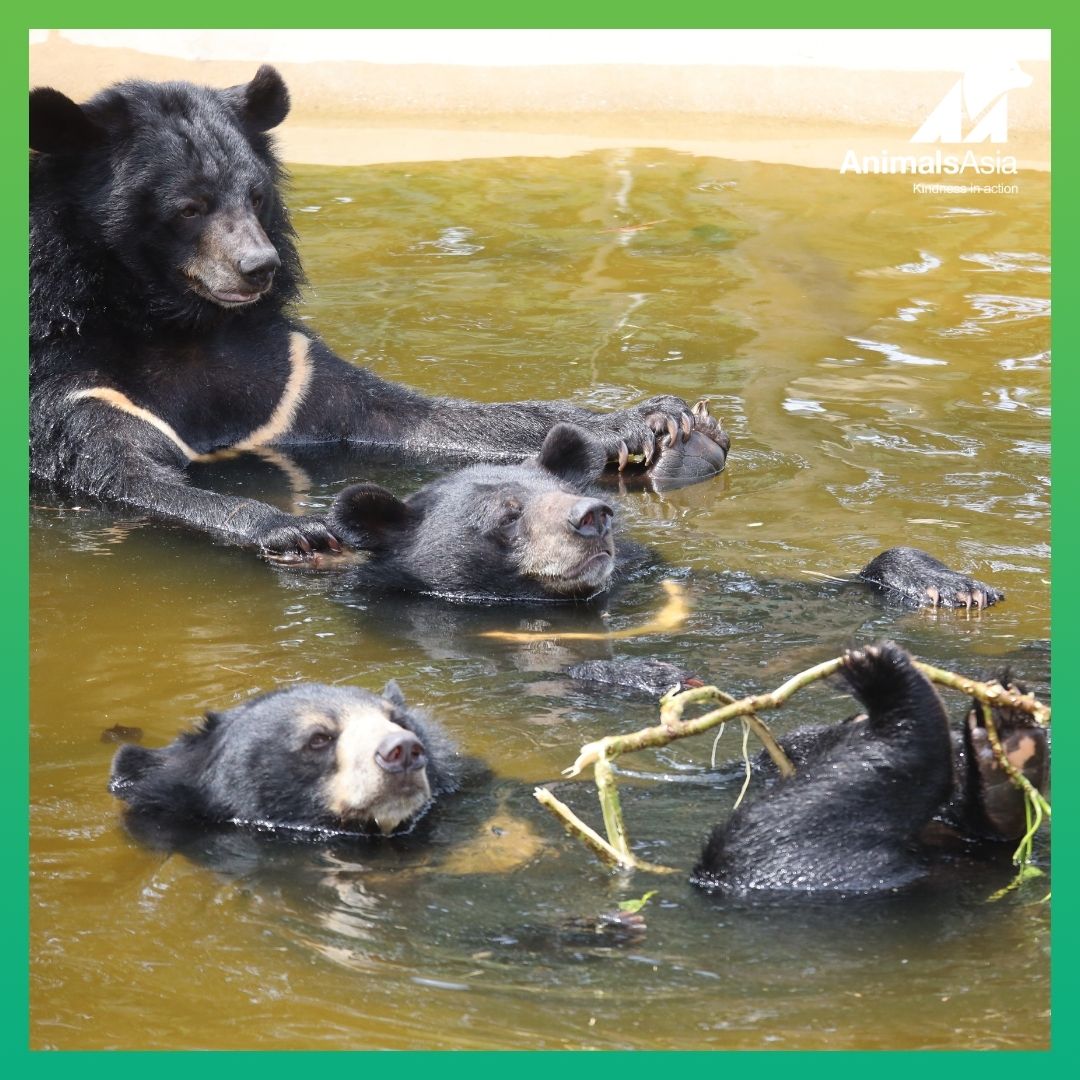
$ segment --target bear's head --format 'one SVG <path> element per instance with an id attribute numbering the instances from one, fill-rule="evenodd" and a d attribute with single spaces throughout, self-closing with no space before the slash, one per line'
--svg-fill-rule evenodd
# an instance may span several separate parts
<path id="1" fill-rule="evenodd" d="M 279 195 L 281 171 L 266 133 L 286 118 L 290 97 L 278 71 L 264 64 L 249 83 L 221 90 L 180 82 L 158 83 L 131 81 L 109 87 L 81 106 L 51 87 L 37 88 L 30 93 L 30 141 L 36 174 L 74 224 L 84 256 L 115 277 L 120 267 L 130 272 L 129 291 L 148 309 L 163 317 L 191 317 L 207 310 L 246 308 L 271 293 L 281 301 L 294 298 L 299 271 L 292 230 Z"/>
<path id="2" fill-rule="evenodd" d="M 356 688 L 301 684 L 261 695 L 227 711 L 208 714 L 200 727 L 158 750 L 126 745 L 114 757 L 109 789 L 136 813 L 181 821 L 266 825 L 285 828 L 382 834 L 394 833 L 416 821 L 434 797 L 455 790 L 460 758 L 436 724 L 406 706 L 397 684 L 390 682 L 380 696 Z"/>
<path id="3" fill-rule="evenodd" d="M 615 560 L 612 506 L 586 493 L 586 487 L 602 473 L 607 459 L 602 447 L 585 432 L 565 423 L 551 429 L 537 457 L 517 465 L 475 465 L 434 481 L 403 501 L 376 484 L 360 484 L 349 487 L 337 497 L 329 518 L 330 529 L 350 546 L 372 553 L 364 576 L 389 587 L 475 599 L 568 599 L 589 597 L 607 587 Z"/>

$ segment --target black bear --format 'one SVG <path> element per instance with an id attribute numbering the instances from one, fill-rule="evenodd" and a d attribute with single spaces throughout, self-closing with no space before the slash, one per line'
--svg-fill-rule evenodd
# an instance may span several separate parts
<path id="1" fill-rule="evenodd" d="M 955 745 L 945 709 L 933 686 L 896 643 L 886 642 L 847 653 L 841 672 L 853 694 L 866 707 L 866 714 L 834 726 L 803 729 L 779 741 L 797 769 L 795 777 L 775 780 L 758 799 L 735 810 L 727 822 L 714 828 L 691 880 L 708 890 L 732 894 L 808 893 L 865 894 L 899 890 L 925 876 L 928 834 L 938 821 L 963 840 L 1015 840 L 1024 833 L 1024 798 L 985 749 L 986 733 L 975 709 L 967 719 L 963 736 Z M 1022 713 L 995 709 L 1007 754 L 1037 788 L 1044 789 L 1047 778 L 1047 734 Z"/>
<path id="2" fill-rule="evenodd" d="M 434 480 L 403 501 L 376 484 L 356 484 L 339 493 L 328 518 L 332 531 L 353 548 L 371 553 L 361 572 L 363 580 L 388 588 L 483 600 L 500 599 L 538 600 L 586 598 L 606 589 L 616 564 L 645 554 L 639 546 L 622 542 L 616 552 L 612 506 L 587 490 L 606 466 L 603 446 L 572 425 L 558 425 L 549 432 L 536 459 L 513 465 L 475 465 Z"/>
<path id="3" fill-rule="evenodd" d="M 318 832 L 383 835 L 404 831 L 417 821 L 433 801 L 458 789 L 467 764 L 438 725 L 415 709 L 408 708 L 397 685 L 391 681 L 379 696 L 356 688 L 301 684 L 260 695 L 224 712 L 208 713 L 200 727 L 158 750 L 127 744 L 114 756 L 109 788 L 128 805 L 129 818 L 197 826 L 232 824 Z"/>
<path id="4" fill-rule="evenodd" d="M 336 539 L 320 519 L 290 515 L 257 501 L 200 490 L 186 482 L 185 468 L 225 450 L 347 443 L 487 460 L 512 460 L 536 452 L 553 423 L 572 419 L 600 439 L 607 458 L 624 465 L 630 452 L 649 460 L 680 438 L 727 439 L 704 407 L 692 412 L 679 397 L 657 397 L 627 410 L 601 415 L 562 401 L 488 405 L 444 398 L 428 398 L 340 359 L 290 315 L 301 281 L 301 267 L 281 193 L 282 171 L 267 133 L 283 121 L 290 107 L 287 89 L 276 69 L 263 65 L 250 83 L 219 91 L 186 83 L 123 82 L 79 105 L 52 87 L 30 93 L 30 236 L 31 474 L 35 483 L 64 492 L 84 495 L 210 532 L 229 541 L 290 557 L 339 548 Z M 706 453 L 687 460 L 692 478 L 708 471 Z"/>
<path id="5" fill-rule="evenodd" d="M 607 461 L 603 447 L 585 431 L 564 423 L 550 430 L 537 458 L 513 465 L 476 465 L 439 478 L 403 500 L 375 484 L 356 484 L 339 493 L 328 518 L 331 531 L 352 547 L 372 554 L 361 573 L 361 580 L 387 588 L 485 600 L 579 600 L 604 591 L 613 582 L 613 571 L 627 572 L 649 560 L 646 548 L 624 540 L 615 543 L 613 506 L 592 489 Z M 999 590 L 950 570 L 927 554 L 912 548 L 892 548 L 876 557 L 860 574 L 860 578 L 907 603 L 986 606 L 1003 597 Z"/>

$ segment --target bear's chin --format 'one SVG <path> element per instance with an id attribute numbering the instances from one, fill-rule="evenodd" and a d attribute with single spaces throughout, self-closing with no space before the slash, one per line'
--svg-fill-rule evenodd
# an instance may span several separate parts
<path id="1" fill-rule="evenodd" d="M 272 287 L 272 282 L 260 289 L 245 289 L 238 286 L 231 288 L 224 286 L 213 287 L 202 279 L 186 272 L 185 277 L 190 291 L 204 300 L 226 310 L 230 309 L 246 307 L 259 300 L 269 292 Z"/>
<path id="2" fill-rule="evenodd" d="M 430 794 L 418 792 L 411 795 L 383 800 L 373 806 L 369 805 L 340 815 L 338 820 L 343 831 L 361 832 L 367 834 L 390 835 L 407 830 L 413 825 L 430 803 Z"/>
<path id="3" fill-rule="evenodd" d="M 614 564 L 614 557 L 606 551 L 598 551 L 591 554 L 571 568 L 558 574 L 544 577 L 541 581 L 542 586 L 555 597 L 587 597 L 605 589 L 610 582 Z"/>

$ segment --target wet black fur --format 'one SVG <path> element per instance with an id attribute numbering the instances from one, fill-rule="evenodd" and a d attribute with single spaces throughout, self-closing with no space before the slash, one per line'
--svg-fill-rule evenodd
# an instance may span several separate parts
<path id="1" fill-rule="evenodd" d="M 282 259 L 273 288 L 280 307 L 298 299 L 302 273 L 293 230 L 278 192 L 285 178 L 266 130 L 285 118 L 289 96 L 261 68 L 253 109 L 245 109 L 244 86 L 216 93 L 185 83 L 122 82 L 98 94 L 73 114 L 69 99 L 46 87 L 31 95 L 31 137 L 35 153 L 31 160 L 31 344 L 36 347 L 63 339 L 109 338 L 114 335 L 150 339 L 163 325 L 189 331 L 236 319 L 264 322 L 266 306 L 227 311 L 189 290 L 177 288 L 175 269 L 189 252 L 191 234 L 162 219 L 162 210 L 186 197 L 196 174 L 220 194 L 259 187 L 267 197 L 257 216 Z M 54 374 L 58 356 L 34 350 L 31 357 L 40 375 Z"/>
<path id="2" fill-rule="evenodd" d="M 650 431 L 645 417 L 658 411 L 677 418 L 686 408 L 678 398 L 657 398 L 629 410 L 601 415 L 561 402 L 482 405 L 467 401 L 426 397 L 339 359 L 290 314 L 303 277 L 281 192 L 283 175 L 268 133 L 289 111 L 288 93 L 277 71 L 264 65 L 250 83 L 221 91 L 185 83 L 124 82 L 106 89 L 81 107 L 50 87 L 30 94 L 30 233 L 31 473 L 34 484 L 186 524 L 232 542 L 284 553 L 333 545 L 322 520 L 286 514 L 263 503 L 193 488 L 184 477 L 188 459 L 171 439 L 151 425 L 95 399 L 71 400 L 71 393 L 93 387 L 112 388 L 168 423 L 199 456 L 231 446 L 264 425 L 280 400 L 288 380 L 290 332 L 301 329 L 310 339 L 311 383 L 291 427 L 273 443 L 279 447 L 351 442 L 475 460 L 515 460 L 535 452 L 554 423 L 573 420 L 597 435 L 610 459 L 623 441 L 639 447 Z M 252 211 L 282 260 L 269 292 L 247 306 L 226 308 L 193 292 L 182 273 L 215 211 Z M 182 216 L 192 199 L 206 212 L 189 219 Z"/>
<path id="3" fill-rule="evenodd" d="M 208 713 L 201 725 L 158 750 L 127 744 L 114 755 L 109 790 L 128 805 L 129 814 L 170 823 L 214 824 L 238 821 L 292 828 L 336 830 L 342 827 L 320 802 L 319 793 L 329 770 L 334 767 L 333 746 L 314 752 L 304 746 L 295 729 L 294 718 L 306 709 L 327 710 L 376 699 L 374 695 L 360 689 L 305 683 L 260 695 L 226 711 Z M 428 757 L 427 774 L 433 801 L 458 789 L 468 764 L 439 725 L 417 710 L 408 708 L 396 684 L 390 682 L 380 696 L 392 705 L 391 721 L 418 735 Z"/>
<path id="4" fill-rule="evenodd" d="M 1023 794 L 1010 783 L 987 750 L 981 707 L 974 700 L 960 727 L 950 726 L 953 783 L 945 801 L 937 807 L 922 837 L 936 846 L 961 848 L 973 851 L 1004 844 L 1012 847 L 1026 829 Z M 1034 753 L 1023 769 L 1028 780 L 1045 795 L 1049 781 L 1049 728 L 1040 727 L 1026 711 L 1000 705 L 993 708 L 994 725 L 1007 753 L 1024 737 L 1030 738 Z M 850 739 L 850 724 L 861 722 L 861 717 L 855 716 L 840 724 L 803 726 L 777 739 L 782 749 L 797 770 L 817 761 Z M 779 772 L 768 753 L 762 750 L 753 761 L 754 772 L 773 785 L 779 780 Z M 1013 679 L 1008 668 L 983 678 L 1026 695 L 1026 684 Z"/>
<path id="5" fill-rule="evenodd" d="M 949 568 L 939 560 L 919 549 L 901 546 L 888 549 L 874 558 L 858 575 L 861 580 L 881 590 L 888 596 L 910 607 L 928 606 L 932 603 L 926 590 L 933 587 L 939 594 L 939 605 L 946 607 L 961 607 L 974 604 L 972 597 L 975 592 L 983 592 L 987 607 L 1005 598 L 1004 592 Z"/>
<path id="6" fill-rule="evenodd" d="M 869 717 L 828 728 L 828 734 L 796 755 L 796 776 L 778 781 L 756 800 L 737 809 L 726 823 L 715 828 L 694 871 L 694 882 L 710 890 L 731 893 L 814 893 L 859 894 L 894 890 L 915 882 L 922 874 L 918 836 L 949 797 L 953 787 L 952 745 L 946 712 L 933 686 L 912 664 L 907 652 L 889 641 L 848 654 L 841 672 L 852 692 L 865 708 Z"/>
<path id="7" fill-rule="evenodd" d="M 703 684 L 702 680 L 671 662 L 649 657 L 635 657 L 586 661 L 567 667 L 566 674 L 573 680 L 590 684 L 615 687 L 633 693 L 658 699 L 675 687 L 680 691 Z"/>

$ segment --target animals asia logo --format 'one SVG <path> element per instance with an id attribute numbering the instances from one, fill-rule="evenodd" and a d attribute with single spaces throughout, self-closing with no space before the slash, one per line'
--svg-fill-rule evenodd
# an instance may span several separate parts
<path id="1" fill-rule="evenodd" d="M 1034 80 L 1014 60 L 985 61 L 968 69 L 948 91 L 909 140 L 910 144 L 949 144 L 969 146 L 982 143 L 1003 144 L 1008 140 L 1008 91 L 1029 87 Z M 913 174 L 921 176 L 1018 175 L 1018 162 L 1014 156 L 995 149 L 992 154 L 980 154 L 969 148 L 961 152 L 948 152 L 939 147 L 923 153 L 892 153 L 884 149 L 877 155 L 860 155 L 849 148 L 840 167 L 840 174 Z"/>
<path id="2" fill-rule="evenodd" d="M 1008 91 L 1030 87 L 1033 78 L 1023 71 L 1015 61 L 989 63 L 967 70 L 946 94 L 911 139 L 911 143 L 1005 143 L 1008 138 Z M 965 123 L 968 129 L 964 135 Z"/>

